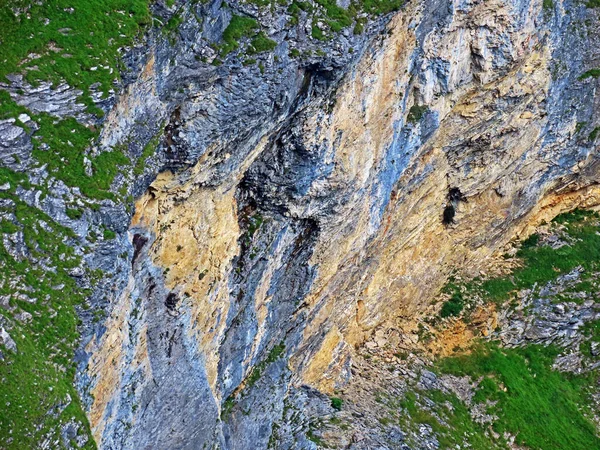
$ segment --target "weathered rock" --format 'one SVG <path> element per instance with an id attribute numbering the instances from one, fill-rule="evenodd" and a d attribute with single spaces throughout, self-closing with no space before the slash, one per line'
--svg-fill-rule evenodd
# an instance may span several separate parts
<path id="1" fill-rule="evenodd" d="M 316 17 L 289 28 L 286 7 L 260 8 L 251 2 L 232 2 L 233 9 L 219 1 L 154 5 L 156 21 L 168 21 L 177 10 L 182 24 L 168 36 L 156 29 L 149 32 L 145 42 L 124 56 L 123 86 L 105 101 L 92 89 L 92 97 L 107 114 L 102 121 L 91 116 L 79 101 L 80 92 L 66 85 L 31 87 L 18 75 L 2 86 L 19 105 L 60 118 L 74 117 L 82 123 L 101 127 L 100 137 L 84 160 L 86 174 L 93 174 L 93 155 L 120 145 L 141 166 L 122 169 L 111 189 L 135 196 L 135 212 L 111 198 L 90 206 L 80 200 L 81 216 L 69 216 L 67 208 L 81 199 L 80 191 L 54 179 L 46 192 L 21 189 L 19 197 L 74 230 L 77 252 L 93 242 L 84 258 L 88 268 L 104 272 L 88 302 L 98 315 L 81 310 L 83 340 L 78 356 L 77 384 L 99 448 L 201 448 L 217 445 L 226 449 L 283 448 L 317 448 L 309 436 L 329 437 L 350 448 L 406 448 L 404 431 L 392 426 L 373 427 L 372 421 L 385 420 L 368 394 L 379 385 L 399 395 L 412 383 L 424 389 L 445 389 L 470 402 L 473 386 L 464 380 L 439 379 L 420 361 L 409 367 L 385 352 L 401 343 L 408 351 L 418 345 L 416 322 L 456 266 L 470 274 L 487 273 L 489 257 L 511 240 L 563 211 L 600 204 L 598 147 L 578 134 L 578 123 L 585 123 L 587 135 L 598 124 L 596 80 L 579 80 L 597 50 L 598 33 L 590 27 L 587 37 L 571 31 L 572 21 L 597 23 L 596 13 L 568 0 L 554 0 L 554 11 L 543 11 L 541 0 L 413 1 L 402 11 L 368 22 L 366 34 L 343 31 L 324 41 L 312 37 L 313 26 L 326 29 L 326 23 Z M 571 345 L 581 339 L 581 325 L 598 317 L 595 303 L 552 306 L 553 285 L 544 290 L 519 293 L 520 308 L 500 316 L 500 338 L 506 346 L 530 343 Z M 29 115 L 0 121 L 0 164 L 42 181 L 52 176 L 42 168 L 33 166 L 31 133 L 16 121 L 29 123 Z M 277 46 L 251 60 L 234 53 L 223 57 L 217 46 L 233 13 L 254 16 Z M 348 414 L 359 422 L 355 431 L 337 436 L 319 423 L 336 415 L 328 396 L 349 388 Z M 356 351 L 364 342 L 369 352 L 383 352 L 390 369 L 385 377 L 365 361 L 355 366 Z M 15 257 L 25 257 L 22 233 L 3 235 L 4 248 Z M 426 448 L 438 448 L 440 444 L 428 425 L 412 436 Z M 566 356 L 556 364 L 569 371 L 578 366 L 578 356 Z M 70 270 L 83 286 L 87 281 L 82 267 Z M 481 320 L 490 334 L 496 323 L 483 314 Z M 575 271 L 559 283 L 572 283 L 581 273 Z M 547 238 L 554 249 L 566 244 L 558 238 Z M 533 305 L 534 315 L 523 317 L 523 305 Z M 72 428 L 64 428 L 63 438 L 71 439 Z M 148 157 L 147 145 L 157 149 Z"/>
<path id="2" fill-rule="evenodd" d="M 6 330 L 4 327 L 0 327 L 0 344 L 4 346 L 7 349 L 11 351 L 16 352 L 17 351 L 17 347 L 15 342 L 10 335 Z"/>

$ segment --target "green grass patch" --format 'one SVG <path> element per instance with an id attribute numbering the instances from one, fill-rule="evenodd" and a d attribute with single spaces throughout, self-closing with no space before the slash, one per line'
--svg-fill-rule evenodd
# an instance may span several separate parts
<path id="1" fill-rule="evenodd" d="M 464 308 L 464 299 L 460 289 L 459 285 L 455 284 L 453 279 L 451 279 L 442 290 L 444 292 L 450 295 L 450 299 L 445 302 L 442 306 L 440 312 L 440 316 L 443 318 L 460 315 L 460 314 Z"/>
<path id="2" fill-rule="evenodd" d="M 404 0 L 360 0 L 356 3 L 358 7 L 367 12 L 374 15 L 378 15 L 387 14 L 399 10 L 404 4 Z"/>
<path id="3" fill-rule="evenodd" d="M 333 31 L 339 31 L 344 28 L 349 27 L 353 22 L 352 15 L 350 11 L 339 6 L 337 4 L 336 0 L 315 0 L 315 2 L 324 8 L 326 16 L 329 19 L 328 22 Z"/>
<path id="4" fill-rule="evenodd" d="M 72 382 L 75 374 L 74 351 L 78 337 L 77 328 L 78 319 L 74 307 L 83 302 L 88 292 L 81 289 L 69 275 L 69 271 L 81 264 L 81 260 L 65 242 L 70 237 L 75 237 L 72 231 L 55 223 L 51 218 L 40 211 L 27 205 L 12 193 L 0 192 L 0 198 L 10 199 L 14 205 L 6 208 L 17 218 L 15 226 L 22 230 L 25 243 L 32 258 L 44 262 L 38 265 L 25 258 L 15 259 L 0 243 L 0 295 L 9 296 L 11 305 L 18 311 L 31 313 L 31 320 L 27 322 L 15 321 L 12 311 L 0 309 L 0 313 L 13 326 L 9 331 L 17 346 L 17 353 L 2 349 L 6 359 L 0 363 L 0 402 L 6 414 L 0 414 L 0 447 L 10 449 L 37 448 L 42 438 L 49 434 L 54 439 L 60 440 L 60 424 L 75 419 L 83 425 L 81 432 L 89 435 L 89 426 Z M 58 405 L 65 403 L 67 396 L 71 397 L 71 404 L 59 413 Z M 85 448 L 95 448 L 91 436 Z M 34 302 L 20 300 L 20 295 L 25 295 Z M 48 266 L 57 268 L 53 271 L 47 270 Z M 2 232 L 11 232 L 4 226 Z"/>
<path id="5" fill-rule="evenodd" d="M 587 270 L 597 269 L 600 265 L 600 230 L 598 213 L 589 211 L 577 210 L 570 213 L 559 215 L 554 222 L 563 226 L 573 242 L 555 250 L 549 246 L 539 246 L 537 242 L 538 236 L 534 235 L 523 243 L 516 256 L 522 260 L 522 266 L 506 277 L 497 278 L 484 281 L 481 286 L 487 298 L 494 301 L 503 301 L 509 298 L 509 294 L 512 290 L 529 288 L 536 284 L 543 284 L 571 271 L 580 264 Z"/>
<path id="6" fill-rule="evenodd" d="M 600 68 L 594 68 L 583 73 L 583 74 L 579 76 L 579 79 L 582 80 L 589 78 L 596 78 L 600 77 Z"/>
<path id="7" fill-rule="evenodd" d="M 120 168 L 130 165 L 130 160 L 122 151 L 117 149 L 101 153 L 95 157 L 87 156 L 86 149 L 90 147 L 98 136 L 98 132 L 79 123 L 74 118 L 60 119 L 55 118 L 45 113 L 35 115 L 21 107 L 11 100 L 7 92 L 0 90 L 0 117 L 16 117 L 22 113 L 28 113 L 32 119 L 38 124 L 39 129 L 34 135 L 33 143 L 34 145 L 33 156 L 39 164 L 47 164 L 47 169 L 51 176 L 64 182 L 67 186 L 79 188 L 82 194 L 88 197 L 96 199 L 116 199 L 115 195 L 109 191 L 112 183 Z M 26 188 L 28 184 L 25 175 L 21 175 L 18 180 L 12 176 L 13 180 L 12 186 L 19 184 Z M 86 157 L 90 163 L 91 175 L 86 172 Z"/>
<path id="8" fill-rule="evenodd" d="M 248 50 L 248 54 L 252 55 L 254 54 L 261 53 L 274 50 L 277 45 L 277 42 L 267 37 L 264 32 L 261 32 L 253 38 L 251 42 Z"/>
<path id="9" fill-rule="evenodd" d="M 235 15 L 233 15 L 229 24 L 223 34 L 223 42 L 220 47 L 220 53 L 221 57 L 225 57 L 230 53 L 238 49 L 240 39 L 253 36 L 259 30 L 259 25 L 257 21 L 250 17 Z"/>
<path id="10" fill-rule="evenodd" d="M 77 208 L 67 208 L 66 211 L 66 215 L 72 220 L 77 220 L 81 218 L 83 214 L 83 211 Z"/>
<path id="11" fill-rule="evenodd" d="M 576 376 L 555 371 L 550 368 L 559 351 L 556 347 L 544 347 L 535 345 L 516 349 L 501 349 L 494 343 L 482 343 L 474 348 L 471 354 L 442 359 L 436 364 L 439 371 L 460 376 L 468 375 L 474 379 L 485 377 L 475 397 L 476 401 L 492 400 L 499 402 L 489 410 L 498 417 L 493 426 L 495 432 L 501 435 L 506 431 L 514 436 L 517 444 L 534 450 L 579 449 L 583 450 L 600 447 L 600 442 L 594 424 L 583 414 L 589 401 L 587 389 L 596 381 L 596 375 L 591 374 Z"/>
<path id="12" fill-rule="evenodd" d="M 461 448 L 470 448 L 476 450 L 488 450 L 504 448 L 503 441 L 495 442 L 486 434 L 483 426 L 474 422 L 466 405 L 453 395 L 444 393 L 438 390 L 420 392 L 418 397 L 414 391 L 408 391 L 404 399 L 400 401 L 400 406 L 408 416 L 401 419 L 401 425 L 410 426 L 407 420 L 413 424 L 428 424 L 436 434 L 442 449 Z M 433 409 L 423 407 L 418 400 L 426 398 L 430 400 L 429 405 L 435 405 Z M 466 443 L 469 447 L 464 447 Z"/>
<path id="13" fill-rule="evenodd" d="M 311 30 L 311 35 L 313 38 L 321 41 L 325 41 L 327 39 L 325 33 L 315 24 L 313 24 Z"/>
<path id="14" fill-rule="evenodd" d="M 444 303 L 442 307 L 439 315 L 443 318 L 454 316 L 458 316 L 462 311 L 464 307 L 463 299 L 461 293 L 455 293 L 449 300 Z"/>
<path id="15" fill-rule="evenodd" d="M 34 157 L 42 164 L 47 164 L 47 169 L 52 176 L 63 181 L 70 187 L 78 187 L 85 196 L 98 199 L 109 198 L 115 198 L 114 194 L 110 193 L 109 189 L 120 167 L 130 165 L 129 158 L 120 150 L 106 151 L 93 158 L 89 158 L 92 172 L 91 176 L 86 173 L 85 155 L 84 150 L 96 139 L 97 133 L 89 129 L 72 118 L 61 120 L 55 119 L 45 113 L 37 117 L 40 128 L 38 133 L 39 139 L 34 141 Z"/>
<path id="16" fill-rule="evenodd" d="M 2 29 L 0 48 L 0 79 L 5 79 L 6 75 L 14 73 L 25 73 L 26 79 L 34 84 L 42 80 L 57 83 L 63 81 L 83 91 L 82 101 L 93 110 L 93 103 L 90 95 L 90 86 L 96 83 L 106 97 L 119 75 L 119 48 L 130 45 L 150 21 L 149 0 L 61 0 L 38 2 L 14 0 L 0 5 L 0 25 Z"/>

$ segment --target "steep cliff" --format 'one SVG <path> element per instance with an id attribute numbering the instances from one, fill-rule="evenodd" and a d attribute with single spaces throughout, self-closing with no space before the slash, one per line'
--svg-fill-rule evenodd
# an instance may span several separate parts
<path id="1" fill-rule="evenodd" d="M 0 131 L 3 251 L 2 314 L 3 398 L 9 410 L 30 409 L 40 395 L 46 399 L 33 419 L 22 411 L 1 419 L 1 441 L 6 448 L 94 446 L 105 449 L 172 448 L 312 448 L 329 445 L 351 448 L 444 448 L 445 443 L 416 432 L 408 443 L 400 430 L 387 435 L 366 419 L 378 407 L 363 394 L 391 386 L 399 392 L 411 391 L 409 369 L 395 369 L 392 379 L 363 353 L 388 346 L 450 355 L 457 342 L 467 345 L 475 335 L 463 321 L 453 322 L 428 345 L 419 333 L 425 317 L 438 312 L 437 297 L 451 275 L 469 279 L 509 270 L 496 258 L 517 238 L 524 238 L 562 212 L 600 206 L 600 165 L 598 149 L 598 12 L 593 1 L 586 4 L 569 0 L 426 0 L 409 2 L 257 1 L 163 1 L 124 8 L 120 47 L 81 62 L 83 80 L 43 65 L 49 55 L 70 49 L 58 39 L 78 28 L 67 23 L 37 55 L 30 49 L 3 73 Z M 338 391 L 353 399 L 362 438 L 344 438 L 340 427 L 326 445 L 314 424 L 341 406 Z M 60 393 L 46 398 L 31 379 L 33 394 L 13 395 L 21 375 L 42 365 L 46 359 L 60 375 L 40 373 L 46 390 L 60 378 Z M 489 307 L 481 309 L 479 322 L 489 335 L 502 322 Z M 5 13 L 23 29 L 23 17 L 38 21 L 35 11 L 15 7 Z M 115 81 L 95 75 L 99 70 L 121 75 Z M 38 273 L 53 274 L 39 286 Z M 26 362 L 18 360 L 31 351 L 36 357 Z M 54 23 L 49 11 L 36 12 Z M 61 359 L 52 361 L 58 345 Z M 51 410 L 54 422 L 42 417 Z"/>

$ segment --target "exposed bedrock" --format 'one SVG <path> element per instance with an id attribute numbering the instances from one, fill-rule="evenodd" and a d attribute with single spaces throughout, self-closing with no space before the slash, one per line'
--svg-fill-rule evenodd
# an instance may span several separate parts
<path id="1" fill-rule="evenodd" d="M 300 429 L 297 436 L 273 437 L 273 423 L 286 422 L 286 408 L 332 392 L 349 380 L 352 352 L 379 327 L 410 330 L 454 268 L 474 274 L 485 268 L 491 255 L 516 236 L 526 235 L 535 224 L 578 206 L 600 205 L 598 148 L 576 124 L 598 125 L 596 80 L 579 78 L 599 49 L 594 27 L 578 32 L 591 12 L 577 3 L 555 0 L 552 12 L 543 9 L 541 0 L 431 1 L 411 2 L 368 41 L 358 43 L 353 58 L 340 59 L 335 66 L 307 65 L 261 74 L 254 68 L 226 69 L 211 77 L 190 65 L 173 65 L 154 47 L 107 119 L 102 137 L 106 146 L 130 132 L 151 135 L 164 125 L 161 147 L 165 168 L 139 197 L 128 236 L 128 265 L 122 266 L 103 330 L 86 344 L 89 361 L 80 376 L 94 435 L 101 448 L 228 448 L 313 448 Z"/>

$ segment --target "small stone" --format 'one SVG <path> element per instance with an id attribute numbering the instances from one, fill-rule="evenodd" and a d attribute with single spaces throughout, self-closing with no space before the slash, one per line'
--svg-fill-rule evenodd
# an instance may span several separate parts
<path id="1" fill-rule="evenodd" d="M 29 312 L 23 311 L 15 315 L 15 319 L 21 322 L 29 323 L 31 321 L 32 317 L 32 316 Z"/>
<path id="2" fill-rule="evenodd" d="M 370 350 L 374 350 L 377 346 L 377 344 L 376 343 L 372 341 L 369 341 L 365 343 L 365 347 Z"/>
<path id="3" fill-rule="evenodd" d="M 70 276 L 75 277 L 82 277 L 84 274 L 84 270 L 80 267 L 75 267 L 77 268 L 73 268 L 69 273 Z"/>
<path id="4" fill-rule="evenodd" d="M 7 331 L 2 327 L 0 327 L 0 344 L 4 345 L 7 349 L 16 352 L 17 350 L 16 344 Z"/>

